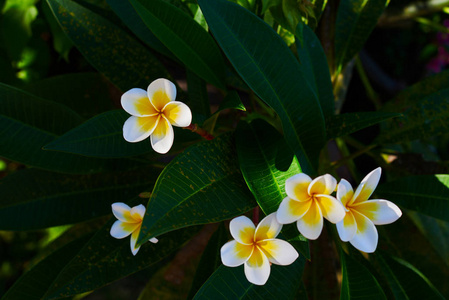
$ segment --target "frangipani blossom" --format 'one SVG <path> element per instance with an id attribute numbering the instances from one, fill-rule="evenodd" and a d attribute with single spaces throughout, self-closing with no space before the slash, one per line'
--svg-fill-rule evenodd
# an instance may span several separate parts
<path id="1" fill-rule="evenodd" d="M 318 238 L 321 233 L 323 226 L 323 216 L 332 223 L 336 223 L 342 220 L 345 214 L 344 208 L 340 202 L 331 195 L 337 186 L 337 182 L 335 178 L 328 174 L 318 177 L 313 180 L 307 175 L 303 173 L 299 173 L 286 180 L 285 187 L 287 197 L 283 199 L 278 209 L 276 214 L 278 221 L 282 224 L 288 224 L 297 221 L 297 227 L 300 233 L 305 237 L 313 240 Z"/>
<path id="2" fill-rule="evenodd" d="M 397 220 L 402 214 L 401 210 L 393 203 L 387 200 L 379 199 L 368 200 L 371 195 L 377 186 L 381 175 L 381 168 L 377 168 L 368 174 L 362 181 L 354 193 L 349 182 L 344 179 L 339 182 L 337 193 L 337 199 L 341 201 L 345 208 L 346 212 L 344 219 L 340 222 L 336 224 L 339 235 L 342 241 L 349 242 L 356 248 L 363 252 L 370 253 L 375 252 L 378 241 L 378 233 L 375 225 L 380 225 L 389 224 Z"/>
<path id="3" fill-rule="evenodd" d="M 115 222 L 111 228 L 110 233 L 114 238 L 121 239 L 131 235 L 131 250 L 134 256 L 136 255 L 140 247 L 141 246 L 136 247 L 136 243 L 141 227 L 143 218 L 145 214 L 146 209 L 142 204 L 131 208 L 124 203 L 117 202 L 117 203 L 112 204 L 112 211 L 114 215 L 118 220 Z M 156 243 L 159 241 L 155 238 L 151 238 L 149 242 Z"/>
<path id="4" fill-rule="evenodd" d="M 179 101 L 175 101 L 176 95 L 176 88 L 174 84 L 168 80 L 160 78 L 152 82 L 148 87 L 147 91 L 138 88 L 134 88 L 124 93 L 121 98 L 121 104 L 125 111 L 133 116 L 127 119 L 123 127 L 123 135 L 125 140 L 129 142 L 138 142 L 143 140 L 150 136 L 152 148 L 159 153 L 164 154 L 168 152 L 173 144 L 174 134 L 172 126 L 182 127 L 186 127 L 190 125 L 192 118 L 191 111 L 187 105 Z"/>
<path id="5" fill-rule="evenodd" d="M 258 224 L 257 229 L 249 218 L 242 216 L 233 219 L 230 223 L 230 233 L 235 240 L 230 241 L 221 248 L 221 258 L 224 265 L 230 267 L 235 267 L 244 264 L 244 272 L 249 282 L 258 285 L 264 285 L 268 279 L 270 274 L 270 263 L 281 265 L 288 265 L 294 262 L 298 256 L 297 251 L 288 242 L 275 238 L 279 233 L 283 226 L 277 222 L 274 212 L 266 217 Z"/>

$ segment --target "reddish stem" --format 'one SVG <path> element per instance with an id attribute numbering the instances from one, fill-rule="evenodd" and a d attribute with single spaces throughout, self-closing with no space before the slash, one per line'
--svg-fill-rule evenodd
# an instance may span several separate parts
<path id="1" fill-rule="evenodd" d="M 257 225 L 259 222 L 259 206 L 256 206 L 253 210 L 253 222 L 257 227 Z"/>
<path id="2" fill-rule="evenodd" d="M 205 130 L 201 128 L 196 124 L 191 124 L 188 126 L 184 128 L 196 133 L 207 140 L 211 140 L 215 138 L 214 136 L 209 133 Z"/>

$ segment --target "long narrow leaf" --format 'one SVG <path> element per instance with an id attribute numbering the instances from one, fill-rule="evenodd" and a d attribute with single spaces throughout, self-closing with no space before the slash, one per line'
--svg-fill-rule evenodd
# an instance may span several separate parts
<path id="1" fill-rule="evenodd" d="M 262 20 L 237 4 L 224 0 L 209 1 L 205 0 L 198 0 L 200 6 L 214 36 L 238 73 L 253 91 L 276 111 L 282 122 L 285 138 L 288 144 L 293 150 L 299 161 L 304 172 L 314 175 L 317 164 L 318 154 L 325 143 L 325 129 L 323 114 L 316 94 L 305 77 L 297 60 L 278 34 L 267 24 Z"/>

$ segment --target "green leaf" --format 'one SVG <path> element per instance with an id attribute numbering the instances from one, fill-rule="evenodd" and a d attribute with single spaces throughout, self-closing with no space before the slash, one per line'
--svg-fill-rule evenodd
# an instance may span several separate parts
<path id="1" fill-rule="evenodd" d="M 222 89 L 225 89 L 224 80 L 224 62 L 218 47 L 209 34 L 196 22 L 189 16 L 174 6 L 161 0 L 130 0 L 143 21 L 158 39 L 189 69 L 208 82 L 213 84 Z"/>
<path id="2" fill-rule="evenodd" d="M 36 96 L 62 104 L 72 109 L 83 117 L 88 118 L 92 117 L 102 112 L 109 110 L 114 107 L 111 99 L 117 98 L 117 92 L 109 82 L 101 75 L 97 73 L 71 73 L 48 78 L 35 82 L 31 83 L 24 87 L 26 91 Z"/>
<path id="3" fill-rule="evenodd" d="M 142 21 L 132 5 L 129 1 L 117 0 L 106 0 L 106 1 L 112 9 L 128 27 L 135 35 L 147 45 L 157 52 L 166 56 L 173 60 L 177 61 L 174 55 L 164 45 L 147 27 L 143 21 Z"/>
<path id="4" fill-rule="evenodd" d="M 94 157 L 109 158 L 128 157 L 148 153 L 155 153 L 152 149 L 149 138 L 139 143 L 129 143 L 123 137 L 123 125 L 130 116 L 124 110 L 114 110 L 99 115 L 91 119 L 44 146 L 44 150 L 51 150 L 84 155 Z M 175 137 L 175 146 L 171 150 L 173 154 L 181 143 L 192 141 L 198 139 L 198 135 L 186 130 L 180 128 L 174 127 Z"/>
<path id="5" fill-rule="evenodd" d="M 372 300 L 386 299 L 386 297 L 374 276 L 362 265 L 348 255 L 343 251 L 341 251 L 340 260 L 341 258 L 342 272 L 342 284 L 340 298 L 341 300 L 362 298 L 365 299 L 374 299 Z"/>
<path id="6" fill-rule="evenodd" d="M 99 115 L 89 120 L 46 145 L 44 147 L 45 150 L 53 150 L 78 154 L 96 157 L 127 157 L 147 153 L 152 151 L 150 143 L 148 139 L 139 143 L 129 143 L 123 137 L 123 125 L 130 115 L 122 110 L 114 110 Z"/>
<path id="7" fill-rule="evenodd" d="M 306 261 L 301 255 L 294 263 L 288 266 L 271 265 L 271 274 L 266 284 L 262 286 L 252 285 L 246 278 L 244 274 L 243 265 L 238 267 L 227 267 L 223 265 L 217 269 L 209 279 L 196 294 L 194 299 L 212 299 L 216 300 L 223 299 L 289 299 L 293 299 L 301 285 L 301 280 L 305 262 Z"/>
<path id="8" fill-rule="evenodd" d="M 296 158 L 288 147 L 282 136 L 270 125 L 260 119 L 256 119 L 250 125 L 243 122 L 239 123 L 236 133 L 236 140 L 239 163 L 242 173 L 249 188 L 256 199 L 263 212 L 267 215 L 276 211 L 283 199 L 287 196 L 285 190 L 285 181 L 289 178 L 301 172 L 301 168 Z M 284 226 L 282 232 L 288 240 L 299 251 L 306 257 L 310 258 L 309 248 L 307 240 L 298 233 L 296 224 Z"/>
<path id="9" fill-rule="evenodd" d="M 320 41 L 312 30 L 306 25 L 301 22 L 299 22 L 296 32 L 297 39 L 296 44 L 298 55 L 303 73 L 309 75 L 304 78 L 308 80 L 310 85 L 318 96 L 323 113 L 326 118 L 334 114 L 335 108 L 333 90 L 329 69 L 326 57 Z"/>
<path id="10" fill-rule="evenodd" d="M 3 43 L 2 47 L 4 47 L 11 60 L 16 62 L 20 60 L 23 51 L 32 35 L 32 24 L 38 15 L 38 11 L 34 2 L 28 1 L 21 1 L 23 2 L 18 2 L 13 5 L 9 5 L 4 8 L 2 14 L 0 30 L 2 37 Z"/>
<path id="11" fill-rule="evenodd" d="M 59 273 L 82 248 L 93 234 L 88 234 L 67 244 L 48 256 L 17 280 L 2 298 L 4 300 L 21 300 L 25 299 L 30 300 L 42 300 L 48 288 L 57 277 Z"/>
<path id="12" fill-rule="evenodd" d="M 57 277 L 53 282 L 51 286 L 47 286 L 47 292 L 44 299 L 56 299 L 71 296 L 93 290 L 134 273 L 153 266 L 158 267 L 157 263 L 171 254 L 179 248 L 195 234 L 199 228 L 195 227 L 188 228 L 177 231 L 158 237 L 159 241 L 158 244 L 148 243 L 140 248 L 136 256 L 132 255 L 130 247 L 129 237 L 119 240 L 115 239 L 109 235 L 112 224 L 116 221 L 115 217 L 95 234 L 67 265 L 59 273 Z"/>
<path id="13" fill-rule="evenodd" d="M 247 111 L 239 96 L 237 92 L 232 90 L 227 93 L 216 112 L 214 114 L 221 112 L 222 110 L 229 109 L 235 109 L 243 111 Z"/>
<path id="14" fill-rule="evenodd" d="M 414 176 L 406 177 L 387 183 L 381 185 L 376 189 L 376 193 L 385 199 L 387 199 L 401 206 L 445 221 L 449 221 L 449 175 L 423 175 L 421 176 Z"/>
<path id="15" fill-rule="evenodd" d="M 113 83 L 123 91 L 125 91 L 135 87 L 146 88 L 151 81 L 161 77 L 166 78 L 170 78 L 168 73 L 161 64 L 147 49 L 121 29 L 102 17 L 96 14 L 73 1 L 65 0 L 46 0 L 64 31 L 87 60 Z"/>
<path id="16" fill-rule="evenodd" d="M 250 190 L 253 194 L 262 210 L 267 215 L 277 210 L 279 205 L 286 196 L 285 187 L 285 181 L 289 178 L 301 172 L 301 168 L 296 158 L 287 146 L 285 141 L 281 135 L 270 125 L 260 119 L 256 119 L 250 125 L 244 122 L 240 122 L 237 128 L 236 135 L 236 142 L 239 162 L 242 173 Z"/>
<path id="17" fill-rule="evenodd" d="M 445 87 L 437 90 L 428 87 L 429 93 L 418 92 L 418 95 L 413 95 L 409 98 L 405 98 L 410 95 L 420 87 L 426 89 L 425 84 L 418 84 L 402 94 L 400 94 L 396 102 L 396 98 L 382 110 L 387 111 L 402 112 L 402 117 L 394 119 L 386 123 L 378 137 L 377 142 L 382 143 L 396 143 L 409 141 L 422 138 L 424 139 L 432 136 L 439 135 L 446 132 L 447 124 L 449 121 L 449 88 Z"/>
<path id="18" fill-rule="evenodd" d="M 342 68 L 362 49 L 371 32 L 375 27 L 380 16 L 383 12 L 387 4 L 387 0 L 342 0 L 339 5 L 337 15 L 335 31 L 335 44 L 336 66 L 337 71 L 341 72 Z"/>
<path id="19" fill-rule="evenodd" d="M 0 84 L 0 156 L 28 165 L 50 170 L 69 173 L 91 173 L 106 169 L 114 166 L 118 162 L 112 162 L 61 153 L 50 152 L 42 150 L 42 147 L 55 139 L 60 134 L 82 122 L 82 118 L 70 109 L 60 104 L 45 100 L 6 85 Z"/>
<path id="20" fill-rule="evenodd" d="M 71 224 L 80 222 L 105 215 L 111 212 L 111 204 L 115 202 L 122 202 L 133 197 L 143 191 L 151 189 L 157 178 L 158 170 L 151 168 L 147 168 L 132 171 L 105 173 L 90 175 L 65 175 L 33 169 L 20 170 L 9 175 L 0 181 L 0 230 L 31 230 L 67 224 Z"/>
<path id="21" fill-rule="evenodd" d="M 413 266 L 404 260 L 398 258 L 376 254 L 378 260 L 389 285 L 394 295 L 395 299 L 445 299 L 425 276 Z"/>
<path id="22" fill-rule="evenodd" d="M 202 124 L 206 118 L 208 118 L 211 114 L 206 82 L 190 70 L 187 70 L 187 82 L 188 90 L 189 106 L 193 113 L 193 116 L 197 118 L 197 120 L 192 120 L 192 123 Z"/>
<path id="23" fill-rule="evenodd" d="M 242 214 L 253 208 L 256 204 L 243 179 L 240 172 L 231 136 L 226 134 L 209 141 L 205 141 L 189 147 L 166 166 L 159 177 L 151 195 L 143 222 L 138 243 L 142 242 L 166 232 L 191 225 L 219 222 Z"/>
<path id="24" fill-rule="evenodd" d="M 55 17 L 52 13 L 48 3 L 44 1 L 42 4 L 42 10 L 45 16 L 45 18 L 49 25 L 51 31 L 53 42 L 53 47 L 60 56 L 67 62 L 69 61 L 69 52 L 74 46 L 70 39 L 67 37 L 58 23 Z"/>
<path id="25" fill-rule="evenodd" d="M 302 72 L 299 63 L 280 37 L 272 28 L 261 19 L 238 5 L 224 0 L 211 1 L 199 0 L 200 6 L 212 32 L 223 50 L 237 71 L 254 92 L 277 112 L 282 122 L 285 139 L 299 160 L 303 171 L 313 176 L 317 165 L 318 155 L 325 142 L 325 136 L 324 119 L 317 96 Z"/>
<path id="26" fill-rule="evenodd" d="M 351 134 L 352 133 L 379 123 L 389 119 L 402 116 L 398 113 L 378 112 L 357 112 L 355 113 L 349 113 L 338 115 L 329 116 L 326 120 L 326 127 L 328 139 L 333 139 Z"/>
<path id="27" fill-rule="evenodd" d="M 214 272 L 222 264 L 220 256 L 220 249 L 225 243 L 229 241 L 228 233 L 223 223 L 220 223 L 219 227 L 209 240 L 196 270 L 194 279 L 187 299 L 192 299 L 201 287 L 208 279 Z"/>

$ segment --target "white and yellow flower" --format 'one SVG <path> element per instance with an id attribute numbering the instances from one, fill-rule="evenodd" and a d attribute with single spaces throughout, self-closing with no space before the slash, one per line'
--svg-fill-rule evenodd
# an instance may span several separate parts
<path id="1" fill-rule="evenodd" d="M 337 182 L 335 178 L 328 174 L 318 177 L 313 180 L 307 175 L 303 173 L 299 173 L 286 180 L 285 187 L 287 197 L 283 199 L 276 213 L 277 219 L 281 224 L 288 224 L 297 221 L 297 227 L 300 233 L 305 237 L 313 240 L 318 238 L 321 233 L 323 226 L 323 216 L 332 223 L 336 223 L 342 220 L 345 214 L 344 207 L 335 197 L 331 196 L 337 186 Z"/>
<path id="2" fill-rule="evenodd" d="M 341 222 L 337 223 L 337 230 L 342 241 L 349 242 L 356 248 L 363 252 L 370 253 L 375 252 L 378 241 L 378 233 L 375 225 L 380 225 L 389 224 L 397 220 L 402 214 L 401 210 L 393 203 L 387 200 L 379 199 L 368 200 L 377 186 L 381 175 L 381 168 L 377 168 L 368 174 L 362 181 L 354 193 L 350 183 L 344 179 L 339 182 L 337 193 L 337 198 L 344 205 L 346 213 L 344 218 Z"/>
<path id="3" fill-rule="evenodd" d="M 176 95 L 176 87 L 172 82 L 166 79 L 161 78 L 152 82 L 148 87 L 147 91 L 138 88 L 134 88 L 124 93 L 121 98 L 121 104 L 125 111 L 132 115 L 125 123 L 123 127 L 123 135 L 125 140 L 129 142 L 138 142 L 143 140 L 150 136 L 152 148 L 159 153 L 164 154 L 168 152 L 173 144 L 174 134 L 172 126 L 182 127 L 186 127 L 190 125 L 192 118 L 191 111 L 187 105 L 179 101 L 175 101 Z"/>
<path id="4" fill-rule="evenodd" d="M 235 267 L 244 264 L 244 272 L 249 282 L 258 285 L 264 285 L 268 279 L 270 274 L 270 263 L 281 265 L 288 265 L 294 262 L 298 256 L 297 251 L 288 242 L 275 238 L 279 233 L 283 226 L 277 222 L 274 212 L 263 219 L 256 228 L 251 220 L 245 216 L 241 216 L 233 219 L 230 223 L 230 231 L 233 238 L 236 239 L 225 244 L 221 249 L 221 258 L 224 265 L 230 267 Z"/>
<path id="5" fill-rule="evenodd" d="M 146 209 L 143 205 L 139 205 L 131 208 L 124 203 L 119 202 L 112 204 L 112 211 L 114 215 L 118 220 L 115 222 L 111 228 L 110 233 L 114 238 L 121 239 L 131 235 L 131 250 L 134 256 L 136 255 L 140 247 L 141 246 L 136 247 L 136 243 L 141 227 L 143 218 L 145 214 Z M 155 238 L 151 238 L 149 242 L 156 243 L 159 241 Z"/>

